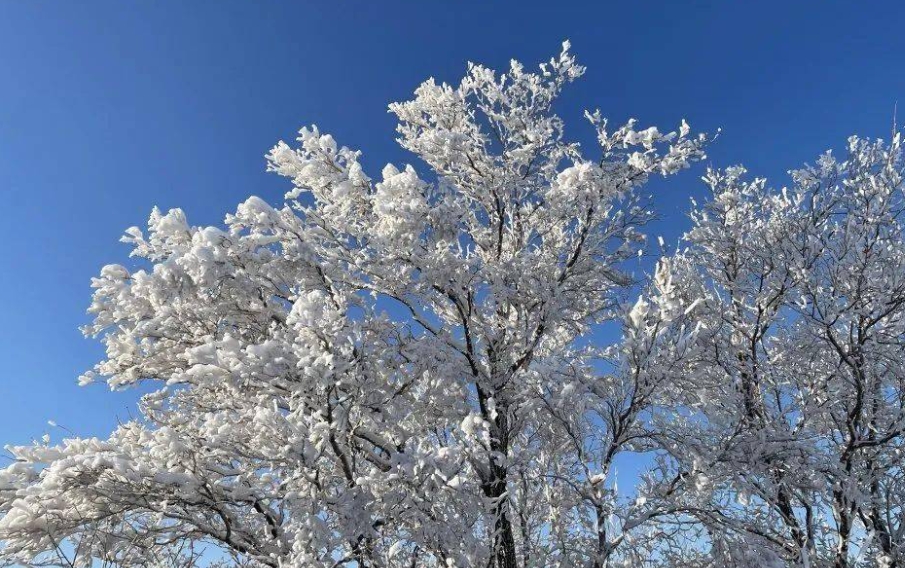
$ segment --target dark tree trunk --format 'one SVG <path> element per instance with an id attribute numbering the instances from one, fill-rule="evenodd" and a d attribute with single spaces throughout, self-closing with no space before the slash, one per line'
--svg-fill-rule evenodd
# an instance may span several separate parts
<path id="1" fill-rule="evenodd" d="M 483 481 L 482 486 L 483 493 L 492 503 L 491 511 L 494 521 L 491 555 L 491 568 L 518 568 L 513 525 L 509 516 L 508 497 L 507 498 L 508 470 L 498 456 L 509 456 L 509 427 L 508 410 L 504 404 L 499 404 L 494 415 L 488 405 L 489 397 L 484 389 L 478 386 L 479 402 L 483 416 L 491 425 L 490 431 L 491 437 L 490 444 L 491 454 L 488 459 L 489 478 Z"/>

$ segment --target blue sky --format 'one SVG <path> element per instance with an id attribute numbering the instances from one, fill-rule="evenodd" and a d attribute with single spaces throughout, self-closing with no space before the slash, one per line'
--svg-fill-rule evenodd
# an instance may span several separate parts
<path id="1" fill-rule="evenodd" d="M 0 443 L 23 443 L 44 434 L 51 419 L 79 434 L 102 435 L 133 410 L 135 393 L 109 394 L 101 384 L 79 389 L 75 378 L 101 357 L 100 345 L 79 334 L 90 297 L 89 279 L 106 263 L 127 263 L 128 249 L 116 241 L 126 227 L 143 224 L 152 206 L 184 208 L 193 224 L 214 224 L 252 193 L 278 204 L 287 182 L 264 172 L 264 154 L 279 138 L 292 139 L 298 127 L 315 122 L 344 144 L 361 148 L 373 176 L 384 163 L 413 161 L 396 146 L 387 103 L 405 98 L 427 76 L 457 82 L 469 59 L 501 68 L 513 57 L 532 64 L 555 54 L 566 37 L 589 73 L 566 93 L 559 108 L 574 139 L 588 140 L 591 131 L 578 118 L 584 108 L 598 107 L 617 122 L 633 117 L 665 129 L 687 118 L 695 130 L 724 131 L 709 153 L 713 166 L 741 164 L 782 184 L 784 171 L 814 158 L 827 147 L 841 148 L 848 134 L 888 137 L 896 100 L 905 102 L 904 3 L 900 2 L 502 2 L 433 2 L 119 1 L 72 2 L 32 0 L 0 3 L 0 392 Z M 654 187 L 656 205 L 664 217 L 653 230 L 673 241 L 686 227 L 689 196 L 701 196 L 700 167 Z"/>

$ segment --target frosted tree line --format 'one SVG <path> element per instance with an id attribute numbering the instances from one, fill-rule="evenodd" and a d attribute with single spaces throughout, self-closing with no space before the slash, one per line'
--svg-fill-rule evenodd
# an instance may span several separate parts
<path id="1" fill-rule="evenodd" d="M 284 205 L 250 197 L 219 227 L 192 227 L 181 210 L 153 211 L 146 230 L 127 229 L 133 267 L 106 265 L 95 279 L 87 335 L 101 338 L 107 356 L 80 380 L 102 379 L 115 389 L 150 383 L 138 416 L 105 438 L 72 438 L 7 448 L 13 458 L 0 473 L 0 562 L 20 566 L 323 568 L 618 568 L 902 568 L 905 564 L 905 257 L 902 143 L 898 132 L 888 142 L 850 138 L 844 157 L 825 153 L 777 190 L 738 167 L 703 173 L 710 197 L 693 207 L 690 227 L 673 253 L 664 253 L 648 276 L 635 261 L 648 247 L 644 227 L 656 215 L 643 189 L 651 176 L 668 176 L 702 160 L 709 140 L 683 123 L 674 131 L 609 124 L 599 112 L 585 113 L 599 143 L 590 150 L 568 140 L 553 105 L 563 89 L 584 73 L 565 43 L 560 54 L 533 71 L 514 61 L 504 74 L 473 64 L 457 87 L 426 80 L 409 101 L 389 106 L 398 119 L 398 140 L 420 166 L 387 166 L 374 178 L 363 170 L 359 154 L 314 127 L 301 129 L 296 145 L 279 142 L 268 155 L 269 169 L 288 179 Z M 616 484 L 617 466 L 627 459 L 644 465 L 632 488 Z M 621 328 L 620 340 L 600 345 L 604 326 Z"/>

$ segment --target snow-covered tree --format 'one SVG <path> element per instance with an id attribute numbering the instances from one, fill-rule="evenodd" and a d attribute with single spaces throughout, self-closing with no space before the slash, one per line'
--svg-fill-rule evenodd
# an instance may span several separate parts
<path id="1" fill-rule="evenodd" d="M 707 173 L 713 197 L 693 213 L 694 226 L 685 238 L 685 247 L 668 261 L 673 280 L 681 282 L 684 299 L 700 302 L 695 311 L 698 329 L 682 372 L 672 384 L 686 411 L 658 418 L 664 448 L 677 460 L 686 490 L 679 500 L 705 528 L 712 547 L 709 554 L 714 566 L 901 567 L 905 561 L 902 454 L 905 435 L 905 242 L 902 217 L 905 206 L 901 138 L 897 132 L 890 143 L 851 138 L 843 162 L 826 153 L 815 165 L 792 173 L 793 186 L 778 191 L 768 190 L 763 179 L 746 180 L 743 168 Z"/>
<path id="2" fill-rule="evenodd" d="M 81 378 L 85 384 L 102 377 L 114 390 L 147 383 L 139 418 L 123 424 L 106 439 L 73 438 L 8 448 L 15 461 L 0 472 L 0 563 L 31 566 L 218 567 L 424 567 L 905 568 L 905 187 L 900 134 L 888 143 L 851 138 L 844 160 L 828 155 L 793 173 L 790 187 L 775 191 L 740 167 L 707 171 L 710 198 L 692 209 L 692 225 L 675 253 L 661 257 L 649 279 L 632 276 L 645 245 L 644 225 L 654 216 L 641 189 L 651 175 L 669 175 L 702 158 L 706 139 L 682 123 L 675 132 L 636 128 L 635 120 L 613 130 L 599 112 L 586 113 L 599 146 L 589 153 L 566 137 L 553 107 L 562 89 L 584 73 L 565 45 L 561 54 L 531 73 L 516 61 L 502 75 L 475 64 L 457 87 L 426 81 L 408 102 L 392 104 L 401 145 L 419 159 L 420 167 L 386 165 L 378 179 L 366 175 L 359 154 L 313 127 L 301 129 L 296 148 L 281 142 L 267 155 L 269 169 L 292 180 L 279 208 L 252 196 L 219 227 L 192 227 L 181 210 L 152 211 L 147 230 L 129 228 L 123 240 L 132 246 L 133 266 L 107 265 L 93 282 L 92 322 L 84 331 L 104 342 L 107 357 Z M 643 466 L 632 487 L 619 489 L 615 472 L 626 453 Z M 605 326 L 622 331 L 619 339 L 602 345 Z"/>
<path id="3" fill-rule="evenodd" d="M 613 482 L 614 459 L 622 452 L 654 451 L 660 442 L 650 420 L 669 398 L 662 396 L 695 343 L 694 300 L 687 302 L 665 266 L 629 312 L 623 299 L 634 282 L 625 265 L 645 244 L 640 228 L 652 217 L 638 189 L 652 175 L 669 175 L 703 157 L 704 136 L 691 136 L 685 123 L 675 132 L 636 128 L 635 120 L 612 130 L 598 112 L 587 114 L 601 147 L 588 155 L 566 138 L 553 106 L 562 89 L 585 72 L 565 47 L 561 54 L 531 73 L 515 61 L 503 75 L 473 64 L 459 86 L 424 82 L 411 101 L 390 105 L 399 122 L 399 142 L 427 168 L 385 166 L 378 180 L 365 173 L 357 153 L 313 127 L 301 129 L 296 148 L 281 142 L 268 154 L 269 169 L 289 178 L 294 186 L 278 209 L 253 196 L 226 218 L 225 228 L 190 226 L 182 210 L 153 211 L 146 231 L 131 227 L 125 237 L 139 266 L 106 265 L 95 280 L 88 335 L 101 337 L 107 357 L 83 377 L 85 384 L 101 376 L 114 389 L 145 383 L 156 386 L 141 400 L 141 418 L 123 424 L 107 439 L 73 439 L 9 448 L 16 461 L 0 473 L 0 558 L 29 565 L 193 565 L 207 561 L 252 566 L 494 567 L 647 565 L 675 547 L 676 532 L 659 520 L 687 514 L 676 507 L 682 477 L 671 491 L 659 491 L 657 471 L 677 470 L 670 453 L 661 452 L 638 497 L 619 494 Z M 626 341 L 605 349 L 594 344 L 594 330 L 606 321 L 624 322 Z M 196 555 L 206 545 L 221 552 Z M 878 455 L 874 471 L 889 465 Z"/>

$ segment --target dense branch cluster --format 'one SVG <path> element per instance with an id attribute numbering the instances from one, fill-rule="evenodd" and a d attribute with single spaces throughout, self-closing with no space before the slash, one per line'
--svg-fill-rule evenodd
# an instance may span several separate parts
<path id="1" fill-rule="evenodd" d="M 411 101 L 392 105 L 401 144 L 428 168 L 386 166 L 377 180 L 364 172 L 359 155 L 314 127 L 301 129 L 296 147 L 280 142 L 268 155 L 269 169 L 292 180 L 280 209 L 252 196 L 227 217 L 224 228 L 191 226 L 181 210 L 153 211 L 147 229 L 126 231 L 136 266 L 108 265 L 96 279 L 86 334 L 102 338 L 107 355 L 81 382 L 104 377 L 111 388 L 156 384 L 140 401 L 141 417 L 123 424 L 106 439 L 70 439 L 9 448 L 15 460 L 0 472 L 0 560 L 25 566 L 486 568 L 581 567 L 893 568 L 905 566 L 905 471 L 901 465 L 905 425 L 905 202 L 899 134 L 888 143 L 851 139 L 844 160 L 826 154 L 812 167 L 793 172 L 791 186 L 778 191 L 737 167 L 705 174 L 711 197 L 693 210 L 691 227 L 675 253 L 660 259 L 650 279 L 635 281 L 630 262 L 645 250 L 643 227 L 653 216 L 640 189 L 652 175 L 669 175 L 702 158 L 707 139 L 683 123 L 673 132 L 637 128 L 635 120 L 613 130 L 599 112 L 587 113 L 600 147 L 590 155 L 566 138 L 553 106 L 562 89 L 584 73 L 565 45 L 561 54 L 531 73 L 515 61 L 505 74 L 472 64 L 459 86 L 424 82 Z M 615 483 L 620 462 L 643 466 L 629 488 Z M 601 346 L 601 325 L 620 326 L 621 339 Z"/>

